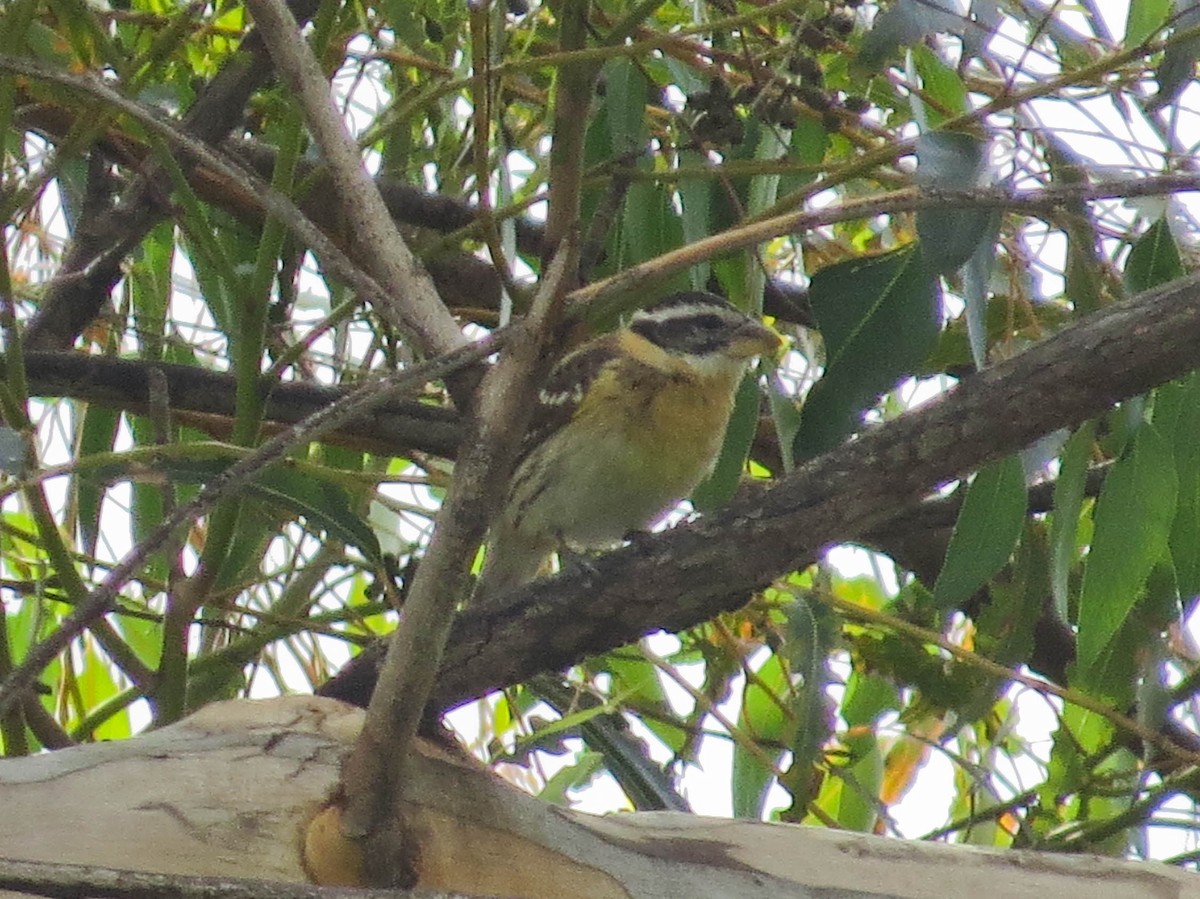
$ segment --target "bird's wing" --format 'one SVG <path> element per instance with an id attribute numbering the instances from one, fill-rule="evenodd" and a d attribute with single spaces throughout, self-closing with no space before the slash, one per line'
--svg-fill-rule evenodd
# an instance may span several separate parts
<path id="1" fill-rule="evenodd" d="M 613 337 L 593 341 L 567 355 L 554 366 L 537 395 L 537 404 L 519 452 L 518 464 L 536 447 L 542 444 L 573 419 L 589 388 L 607 364 L 618 357 L 617 340 Z"/>

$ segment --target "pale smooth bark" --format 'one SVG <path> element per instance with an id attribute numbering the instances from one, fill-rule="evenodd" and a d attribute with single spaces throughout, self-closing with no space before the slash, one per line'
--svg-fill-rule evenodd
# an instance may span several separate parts
<path id="1" fill-rule="evenodd" d="M 1058 899 L 1200 899 L 1200 877 L 1166 866 L 1091 857 L 994 851 L 903 841 L 823 829 L 662 813 L 632 813 L 595 817 L 549 806 L 517 790 L 463 756 L 423 743 L 400 810 L 411 832 L 420 834 L 421 887 L 472 894 L 544 897 L 680 897 L 714 899 L 762 897 L 952 899 L 986 891 L 989 899 L 1052 895 Z M 301 856 L 302 834 L 339 779 L 339 763 L 361 727 L 362 711 L 332 700 L 307 696 L 213 704 L 179 724 L 126 741 L 96 744 L 0 763 L 0 856 L 31 861 L 92 865 L 166 874 L 257 878 L 296 884 L 309 882 Z M 0 897 L 30 894 L 4 891 L 4 862 L 0 859 Z"/>

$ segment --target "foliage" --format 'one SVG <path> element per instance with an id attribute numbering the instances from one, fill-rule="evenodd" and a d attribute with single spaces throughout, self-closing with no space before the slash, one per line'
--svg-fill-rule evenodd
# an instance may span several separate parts
<path id="1" fill-rule="evenodd" d="M 710 288 L 767 315 L 792 344 L 757 431 L 761 392 L 743 389 L 721 465 L 695 499 L 701 510 L 720 506 L 747 471 L 766 481 L 1097 310 L 1185 275 L 1198 227 L 1173 173 L 1196 141 L 1194 5 L 1132 0 L 1124 11 L 984 0 L 958 6 L 895 0 L 883 8 L 815 2 L 589 4 L 585 49 L 564 50 L 559 4 L 354 3 L 295 4 L 369 167 L 452 312 L 477 334 L 498 324 L 504 297 L 522 310 L 543 260 L 554 103 L 567 74 L 596 76 L 581 145 L 563 164 L 579 175 L 585 283 L 638 270 L 636 286 L 574 309 L 580 330 L 609 328 L 629 310 L 675 288 Z M 735 613 L 595 656 L 568 672 L 497 692 L 451 718 L 484 759 L 545 798 L 568 803 L 605 773 L 625 791 L 610 804 L 681 808 L 724 790 L 735 814 L 974 842 L 1116 852 L 1145 852 L 1147 835 L 1193 812 L 1195 776 L 1154 749 L 1163 732 L 1196 751 L 1197 650 L 1188 629 L 1200 583 L 1200 381 L 1193 373 L 934 494 L 935 524 L 884 509 L 869 554 L 841 547 L 812 569 L 783 574 Z M 244 103 L 221 82 L 237 67 L 253 25 L 241 4 L 134 0 L 102 4 L 17 0 L 0 7 L 0 202 L 6 227 L 0 286 L 6 304 L 0 608 L 0 678 L 15 670 L 170 513 L 273 432 L 302 382 L 346 389 L 421 359 L 426 349 L 314 256 L 292 222 L 267 207 L 253 169 L 354 258 L 296 97 L 275 81 L 261 80 Z M 38 672 L 38 690 L 0 719 L 6 754 L 127 735 L 219 697 L 315 687 L 370 637 L 388 632 L 453 471 L 447 447 L 419 434 L 390 438 L 362 421 L 290 452 L 138 562 L 110 615 L 94 622 Z M 134 371 L 104 389 L 50 375 L 48 352 L 69 347 Z M 216 147 L 236 168 L 217 172 L 154 124 L 162 121 Z M 412 398 L 431 415 L 452 406 L 445 384 L 431 380 Z M 800 210 L 808 225 L 750 239 L 753 226 Z M 899 825 L 910 790 L 938 813 Z M 1024 717 L 1048 709 L 1054 741 L 1040 743 Z M 113 104 L 101 82 L 145 114 Z M 47 315 L 66 296 L 74 318 Z"/>

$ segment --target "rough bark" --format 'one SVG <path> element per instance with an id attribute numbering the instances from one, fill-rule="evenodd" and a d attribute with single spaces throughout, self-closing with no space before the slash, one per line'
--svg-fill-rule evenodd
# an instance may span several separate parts
<path id="1" fill-rule="evenodd" d="M 811 565 L 828 545 L 865 540 L 874 529 L 917 503 L 941 486 L 1056 430 L 1071 427 L 1153 387 L 1195 369 L 1200 356 L 1200 279 L 1191 277 L 1094 314 L 1019 355 L 969 378 L 945 395 L 880 426 L 871 427 L 833 451 L 808 462 L 770 487 L 746 491 L 724 510 L 622 548 L 464 611 L 457 623 L 429 712 L 436 712 L 543 671 L 560 670 L 590 655 L 624 645 L 654 630 L 678 631 L 743 606 L 751 592 L 782 574 Z M 359 702 L 353 692 L 370 683 L 371 655 L 365 653 L 340 682 L 332 682 L 322 693 Z"/>

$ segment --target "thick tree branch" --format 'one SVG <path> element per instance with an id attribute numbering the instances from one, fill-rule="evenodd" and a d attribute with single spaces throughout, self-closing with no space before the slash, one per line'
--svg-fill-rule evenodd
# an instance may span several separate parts
<path id="1" fill-rule="evenodd" d="M 306 875 L 323 882 L 363 882 L 356 865 L 313 809 L 338 779 L 338 761 L 361 725 L 362 713 L 334 702 L 294 696 L 270 700 L 214 703 L 177 725 L 117 741 L 0 763 L 0 843 L 26 863 L 0 862 L 0 891 L 13 886 L 35 895 L 137 899 L 376 897 L 378 892 L 316 889 L 301 882 Z M 1091 899 L 1198 899 L 1200 888 L 1193 872 L 1161 864 L 1110 860 L 1062 853 L 985 849 L 891 839 L 839 830 L 661 812 L 590 816 L 536 799 L 458 754 L 426 741 L 397 810 L 421 835 L 421 882 L 432 891 L 410 894 L 431 899 L 449 894 L 611 899 L 731 899 L 940 899 L 969 893 L 951 885 L 988 883 L 992 899 L 1087 895 Z M 124 877 L 114 884 L 111 868 L 150 868 L 161 875 Z M 64 870 L 53 863 L 106 864 L 105 869 Z M 271 885 L 237 879 L 249 875 L 274 881 Z"/>
<path id="2" fill-rule="evenodd" d="M 831 544 L 852 542 L 949 481 L 967 474 L 986 462 L 1019 450 L 1040 436 L 1096 416 L 1117 403 L 1194 369 L 1200 361 L 1200 278 L 1191 277 L 1098 312 L 1022 354 L 971 377 L 944 396 L 863 434 L 800 468 L 774 486 L 739 498 L 723 511 L 606 554 L 587 565 L 535 583 L 466 612 L 458 619 L 430 710 L 443 709 L 546 670 L 558 670 L 592 654 L 623 645 L 655 629 L 680 630 L 741 606 L 749 594 L 783 573 L 811 564 Z"/>
<path id="3" fill-rule="evenodd" d="M 125 870 L 89 865 L 59 864 L 0 858 L 0 888 L 9 896 L 52 897 L 87 897 L 91 899 L 142 899 L 152 896 L 162 899 L 472 899 L 460 893 L 425 889 L 403 890 L 381 890 L 328 887 L 235 877 L 207 877 Z"/>

